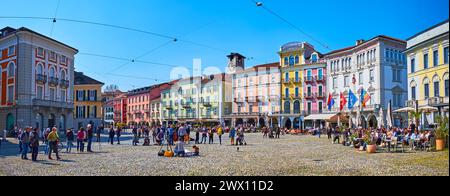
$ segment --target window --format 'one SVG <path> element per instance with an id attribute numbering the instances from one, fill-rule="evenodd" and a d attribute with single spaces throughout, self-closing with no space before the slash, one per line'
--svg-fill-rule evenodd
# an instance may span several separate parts
<path id="1" fill-rule="evenodd" d="M 43 65 L 40 63 L 38 63 L 37 68 L 37 74 L 43 75 Z"/>
<path id="2" fill-rule="evenodd" d="M 411 60 L 411 66 L 410 64 L 411 68 L 409 69 L 411 69 L 411 73 L 414 73 L 415 71 L 415 60 L 413 57 Z"/>
<path id="3" fill-rule="evenodd" d="M 444 50 L 444 64 L 449 64 L 449 47 L 445 47 Z"/>
<path id="4" fill-rule="evenodd" d="M 62 102 L 66 102 L 66 91 L 65 90 L 61 90 L 60 93 L 61 93 L 60 98 L 61 98 L 60 101 Z"/>
<path id="5" fill-rule="evenodd" d="M 80 91 L 76 91 L 77 101 L 84 101 L 84 91 L 82 90 Z"/>
<path id="6" fill-rule="evenodd" d="M 284 60 L 284 65 L 288 65 L 289 59 L 288 61 L 288 57 L 285 57 Z"/>
<path id="7" fill-rule="evenodd" d="M 425 69 L 427 69 L 429 67 L 428 64 L 429 57 L 428 54 L 424 54 L 423 60 L 424 68 Z"/>
<path id="8" fill-rule="evenodd" d="M 40 47 L 38 48 L 37 49 L 37 56 L 40 57 L 44 58 L 44 49 Z"/>
<path id="9" fill-rule="evenodd" d="M 296 56 L 295 59 L 295 64 L 299 64 L 299 56 Z"/>
<path id="10" fill-rule="evenodd" d="M 439 88 L 440 88 L 439 83 L 440 82 L 436 81 L 434 83 L 434 97 L 440 97 Z"/>
<path id="11" fill-rule="evenodd" d="M 323 71 L 324 70 L 320 69 L 319 68 L 318 73 L 319 80 L 322 80 L 323 78 Z"/>
<path id="12" fill-rule="evenodd" d="M 344 86 L 347 87 L 349 86 L 349 76 L 345 76 L 344 79 Z"/>
<path id="13" fill-rule="evenodd" d="M 370 71 L 370 82 L 375 82 L 374 71 L 372 68 Z"/>
<path id="14" fill-rule="evenodd" d="M 285 91 L 285 97 L 288 98 L 289 96 L 289 88 L 286 88 Z"/>
<path id="15" fill-rule="evenodd" d="M 299 82 L 299 72 L 295 72 L 295 81 L 298 82 Z"/>
<path id="16" fill-rule="evenodd" d="M 55 75 L 55 71 L 54 67 L 51 67 L 49 73 L 50 77 L 51 77 L 55 78 L 56 76 Z"/>
<path id="17" fill-rule="evenodd" d="M 318 94 L 321 98 L 322 97 L 324 93 L 323 92 L 323 86 L 318 86 Z"/>
<path id="18" fill-rule="evenodd" d="M 322 102 L 318 102 L 318 108 L 319 114 L 323 113 L 323 103 Z"/>
<path id="19" fill-rule="evenodd" d="M 15 75 L 15 66 L 14 62 L 10 62 L 8 65 L 8 77 L 14 77 Z"/>
<path id="20" fill-rule="evenodd" d="M 311 57 L 311 59 L 312 63 L 316 63 L 318 60 L 317 54 L 313 54 Z"/>
<path id="21" fill-rule="evenodd" d="M 359 74 L 359 84 L 362 85 L 363 85 L 363 74 L 361 71 Z"/>
<path id="22" fill-rule="evenodd" d="M 309 102 L 307 104 L 307 113 L 310 114 L 311 114 L 312 108 L 312 104 L 313 103 Z"/>
<path id="23" fill-rule="evenodd" d="M 89 101 L 96 101 L 97 99 L 96 100 L 97 91 L 95 90 L 89 90 Z M 139 98 L 140 100 L 140 97 Z"/>
<path id="24" fill-rule="evenodd" d="M 295 97 L 299 97 L 299 88 L 297 86 L 295 89 Z"/>
<path id="25" fill-rule="evenodd" d="M 62 80 L 66 80 L 66 73 L 63 69 L 61 72 L 61 76 L 60 74 Z"/>
<path id="26" fill-rule="evenodd" d="M 54 88 L 50 88 L 50 92 L 49 90 L 50 94 L 50 99 L 51 101 L 55 101 L 56 99 L 56 93 Z"/>
<path id="27" fill-rule="evenodd" d="M 437 50 L 433 52 L 433 66 L 435 67 L 439 65 L 439 55 Z"/>
<path id="28" fill-rule="evenodd" d="M 61 57 L 61 63 L 65 65 L 67 64 L 67 57 L 63 55 Z"/>
<path id="29" fill-rule="evenodd" d="M 15 55 L 15 45 L 8 47 L 8 56 L 12 56 Z"/>
<path id="30" fill-rule="evenodd" d="M 335 88 L 336 89 L 338 85 L 337 82 L 337 78 L 335 78 L 337 77 L 333 78 L 333 88 Z"/>
<path id="31" fill-rule="evenodd" d="M 41 86 L 37 86 L 37 87 L 36 91 L 37 89 L 36 97 L 37 99 L 42 100 L 43 100 L 43 87 Z"/>
<path id="32" fill-rule="evenodd" d="M 307 88 L 307 96 L 310 97 L 312 96 L 312 88 L 313 87 L 309 86 Z"/>
<path id="33" fill-rule="evenodd" d="M 429 84 L 427 83 L 428 84 L 424 84 L 424 87 L 425 99 L 428 99 L 430 95 L 429 92 Z"/>
<path id="34" fill-rule="evenodd" d="M 411 96 L 412 100 L 416 100 L 416 87 L 411 87 L 411 94 L 412 92 Z"/>
<path id="35" fill-rule="evenodd" d="M 292 66 L 295 64 L 295 60 L 293 56 L 290 56 L 289 59 L 289 65 Z"/>
<path id="36" fill-rule="evenodd" d="M 290 102 L 288 101 L 287 100 L 284 104 L 284 110 L 285 114 L 290 114 L 290 108 L 291 110 L 290 106 Z"/>
<path id="37" fill-rule="evenodd" d="M 445 97 L 449 97 L 449 79 L 446 79 L 444 83 L 445 85 L 444 90 L 445 88 Z"/>
<path id="38" fill-rule="evenodd" d="M 8 92 L 7 90 L 8 95 L 7 98 L 9 99 L 7 99 L 9 103 L 13 103 L 14 99 L 14 86 L 8 86 L 8 90 L 7 88 Z"/>
<path id="39" fill-rule="evenodd" d="M 57 58 L 56 57 L 56 53 L 52 51 L 51 51 L 49 56 L 49 60 L 54 61 L 56 62 Z"/>
<path id="40" fill-rule="evenodd" d="M 289 73 L 285 73 L 285 82 L 288 82 L 289 80 Z"/>

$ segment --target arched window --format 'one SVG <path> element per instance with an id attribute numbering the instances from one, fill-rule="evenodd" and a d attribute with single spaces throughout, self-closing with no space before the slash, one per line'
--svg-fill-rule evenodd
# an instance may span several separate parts
<path id="1" fill-rule="evenodd" d="M 61 72 L 61 78 L 62 80 L 66 80 L 66 73 L 63 69 Z"/>
<path id="2" fill-rule="evenodd" d="M 290 114 L 290 102 L 288 101 L 287 100 L 284 104 L 284 110 L 285 114 Z"/>
<path id="3" fill-rule="evenodd" d="M 300 112 L 300 101 L 295 101 L 294 104 L 294 112 L 295 114 L 299 114 Z"/>
<path id="4" fill-rule="evenodd" d="M 285 91 L 285 97 L 288 98 L 290 96 L 289 89 L 290 88 L 286 88 Z"/>
<path id="5" fill-rule="evenodd" d="M 8 65 L 8 77 L 14 77 L 15 75 L 15 64 L 14 62 L 10 62 Z"/>
<path id="6" fill-rule="evenodd" d="M 49 72 L 49 76 L 52 77 L 57 77 L 55 75 L 55 71 L 54 67 L 51 67 Z"/>
<path id="7" fill-rule="evenodd" d="M 290 56 L 289 59 L 289 65 L 292 66 L 296 63 L 295 62 L 294 56 Z"/>
<path id="8" fill-rule="evenodd" d="M 37 64 L 37 69 L 36 70 L 37 74 L 43 75 L 43 65 L 40 63 Z"/>
<path id="9" fill-rule="evenodd" d="M 439 92 L 440 86 L 440 79 L 438 75 L 435 75 L 433 78 L 434 95 L 434 97 L 440 97 L 440 90 Z"/>
<path id="10" fill-rule="evenodd" d="M 284 60 L 284 65 L 288 65 L 289 60 L 288 57 L 285 57 Z"/>
<path id="11" fill-rule="evenodd" d="M 316 63 L 318 60 L 317 54 L 313 54 L 311 57 L 311 59 L 312 63 Z"/>
<path id="12" fill-rule="evenodd" d="M 299 64 L 299 57 L 298 54 L 295 58 L 295 64 Z"/>
<path id="13" fill-rule="evenodd" d="M 430 97 L 429 86 L 430 88 L 429 84 L 430 82 L 428 78 L 425 78 L 423 81 L 424 89 L 424 93 L 425 99 L 429 98 Z"/>

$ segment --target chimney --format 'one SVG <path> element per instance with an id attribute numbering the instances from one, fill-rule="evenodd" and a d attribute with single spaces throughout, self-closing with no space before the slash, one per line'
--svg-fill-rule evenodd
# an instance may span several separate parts
<path id="1" fill-rule="evenodd" d="M 356 42 L 356 46 L 360 45 L 366 41 L 363 39 L 358 40 Z"/>

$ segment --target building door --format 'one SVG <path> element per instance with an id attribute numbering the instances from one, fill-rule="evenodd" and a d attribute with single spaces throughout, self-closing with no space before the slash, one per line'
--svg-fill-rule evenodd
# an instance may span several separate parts
<path id="1" fill-rule="evenodd" d="M 43 130 L 43 123 L 44 125 L 43 120 L 43 116 L 39 113 L 37 114 L 36 115 L 36 122 L 35 120 L 36 126 L 34 126 L 40 130 Z"/>
<path id="2" fill-rule="evenodd" d="M 14 121 L 15 121 L 14 117 L 11 113 L 7 115 L 6 122 L 6 129 L 9 131 L 14 129 Z"/>
<path id="3" fill-rule="evenodd" d="M 51 114 L 50 113 L 48 120 L 48 126 L 49 128 L 53 128 L 55 125 L 55 115 Z"/>

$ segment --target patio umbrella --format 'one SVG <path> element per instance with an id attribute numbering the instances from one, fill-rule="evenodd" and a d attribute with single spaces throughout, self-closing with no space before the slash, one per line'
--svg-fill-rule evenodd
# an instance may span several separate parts
<path id="1" fill-rule="evenodd" d="M 421 107 L 420 106 L 419 111 L 426 113 L 430 113 L 439 111 L 438 110 L 438 108 L 429 106 L 423 106 L 425 107 Z"/>
<path id="2" fill-rule="evenodd" d="M 389 128 L 393 127 L 393 119 L 391 110 L 392 110 L 391 102 L 389 102 L 387 112 L 387 120 L 386 118 L 387 125 Z"/>
<path id="3" fill-rule="evenodd" d="M 383 110 L 380 106 L 379 116 L 379 120 L 378 127 L 380 129 L 384 127 L 385 126 L 384 123 L 384 115 Z"/>
<path id="4" fill-rule="evenodd" d="M 411 107 L 404 107 L 406 108 L 402 108 L 394 111 L 396 113 L 406 113 L 410 112 L 415 111 L 415 109 Z"/>

